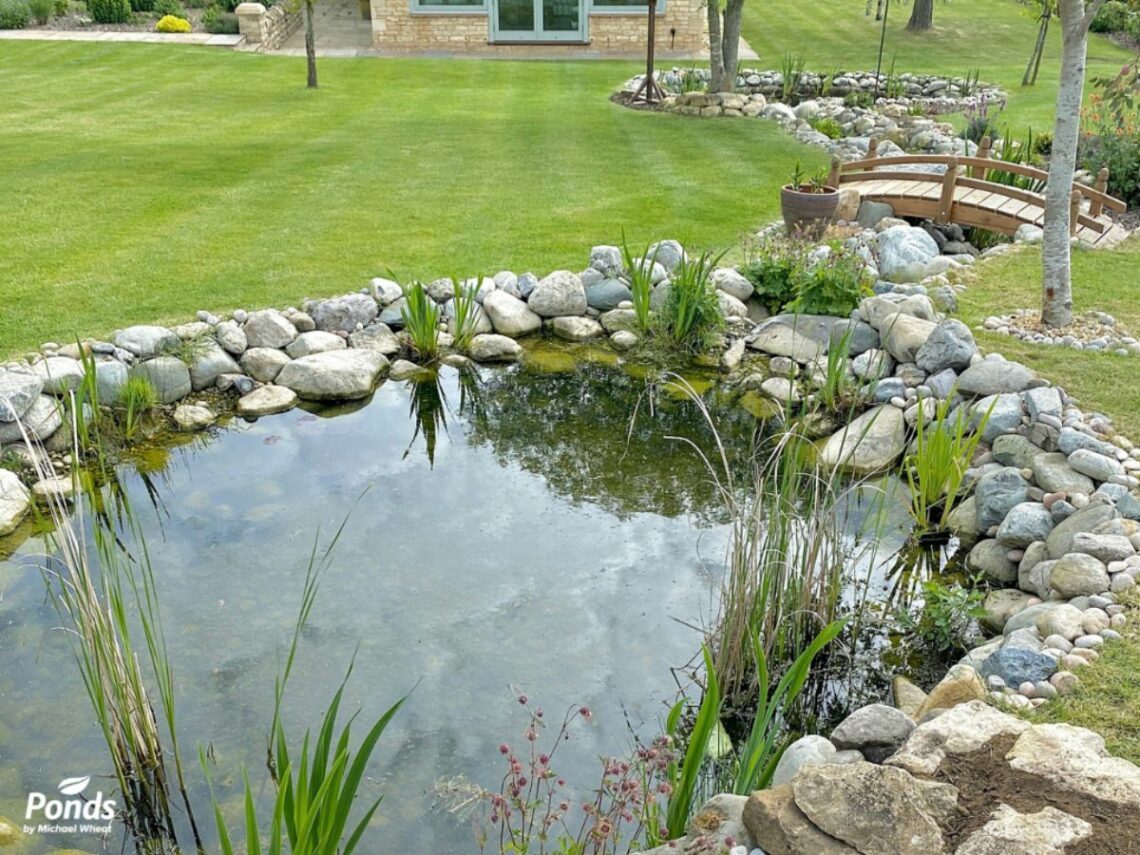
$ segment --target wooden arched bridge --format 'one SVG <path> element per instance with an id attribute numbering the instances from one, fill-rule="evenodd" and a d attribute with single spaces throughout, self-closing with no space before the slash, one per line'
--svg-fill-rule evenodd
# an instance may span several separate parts
<path id="1" fill-rule="evenodd" d="M 828 183 L 832 187 L 857 189 L 863 198 L 890 204 L 898 216 L 930 219 L 936 223 L 978 227 L 1011 235 L 1024 223 L 1043 227 L 1047 173 L 1034 167 L 991 158 L 989 139 L 982 140 L 977 156 L 927 155 L 877 156 L 877 141 L 872 139 L 866 159 L 844 163 L 834 159 Z M 1106 215 L 1106 211 L 1124 212 L 1127 204 L 1105 193 L 1109 171 L 1102 168 L 1094 188 L 1075 183 L 1070 204 L 1071 234 L 1090 246 L 1110 247 L 1129 234 Z M 945 165 L 945 172 L 921 171 L 916 165 Z"/>

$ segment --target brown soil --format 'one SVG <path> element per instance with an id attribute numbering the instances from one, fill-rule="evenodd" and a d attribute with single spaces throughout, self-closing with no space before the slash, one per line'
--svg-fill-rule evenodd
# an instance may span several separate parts
<path id="1" fill-rule="evenodd" d="M 634 101 L 631 93 L 625 91 L 614 93 L 610 99 L 612 102 L 631 109 L 637 110 L 660 111 L 661 109 L 660 104 L 648 104 L 643 101 Z"/>
<path id="2" fill-rule="evenodd" d="M 1131 208 L 1122 213 L 1108 212 L 1108 216 L 1126 229 L 1133 231 L 1140 228 L 1140 208 Z"/>
<path id="3" fill-rule="evenodd" d="M 933 779 L 956 786 L 959 791 L 959 813 L 942 824 L 948 851 L 953 851 L 972 833 L 989 821 L 991 813 L 1002 803 L 1022 813 L 1035 813 L 1048 806 L 1085 820 L 1093 826 L 1093 835 L 1081 843 L 1066 849 L 1066 855 L 1135 855 L 1140 849 L 1140 815 L 1121 806 L 1058 789 L 1037 776 L 1011 769 L 1004 759 L 1017 738 L 1008 736 L 995 739 L 979 751 L 965 755 L 948 755 Z"/>

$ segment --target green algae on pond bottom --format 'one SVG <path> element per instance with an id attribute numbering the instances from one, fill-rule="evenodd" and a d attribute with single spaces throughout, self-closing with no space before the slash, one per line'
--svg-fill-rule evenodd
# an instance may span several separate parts
<path id="1" fill-rule="evenodd" d="M 444 367 L 427 383 L 385 383 L 370 401 L 344 408 L 310 407 L 249 423 L 240 420 L 188 442 L 183 436 L 157 437 L 125 458 L 118 475 L 147 533 L 177 685 L 181 744 L 212 746 L 220 798 L 234 809 L 243 762 L 260 782 L 273 685 L 298 606 L 307 557 L 319 530 L 324 543 L 344 518 L 352 514 L 321 588 L 284 708 L 293 734 L 315 726 L 358 643 L 356 670 L 344 703 L 369 718 L 415 687 L 381 744 L 361 796 L 386 795 L 369 835 L 371 851 L 474 852 L 468 825 L 432 807 L 434 780 L 459 774 L 493 788 L 502 775 L 497 745 L 518 740 L 525 725 L 509 686 L 524 690 L 555 717 L 572 704 L 588 704 L 596 715 L 559 754 L 558 772 L 584 790 L 597 785 L 599 755 L 626 753 L 632 725 L 643 737 L 657 733 L 675 693 L 670 669 L 689 662 L 716 610 L 724 568 L 727 521 L 705 464 L 681 436 L 711 453 L 712 435 L 696 405 L 601 359 L 568 366 L 557 344 L 521 364 L 466 376 Z M 63 778 L 91 774 L 109 790 L 109 766 L 60 621 L 45 597 L 33 540 L 0 564 L 0 651 L 0 720 L 7 729 L 0 757 L 0 786 L 53 791 Z M 756 422 L 719 386 L 703 393 L 733 462 L 745 472 Z M 95 848 L 98 841 L 76 836 L 32 841 L 27 855 L 62 847 Z M 205 792 L 191 768 L 191 795 L 200 824 L 210 825 Z M 11 817 L 27 794 L 2 791 L 0 813 Z M 884 549 L 897 549 L 904 538 L 887 532 Z"/>

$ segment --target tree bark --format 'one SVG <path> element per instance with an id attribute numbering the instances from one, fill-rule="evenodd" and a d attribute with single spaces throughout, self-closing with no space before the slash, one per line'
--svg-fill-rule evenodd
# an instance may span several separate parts
<path id="1" fill-rule="evenodd" d="M 304 0 L 305 20 L 305 46 L 307 61 L 307 88 L 317 88 L 318 84 L 316 59 L 314 17 L 313 12 L 314 0 Z"/>
<path id="2" fill-rule="evenodd" d="M 1046 41 L 1051 13 L 1051 7 L 1047 4 L 1040 15 L 1039 30 L 1034 49 L 1032 53 L 1022 82 L 1022 86 L 1035 85 L 1040 64 Z"/>
<path id="3" fill-rule="evenodd" d="M 710 78 L 709 92 L 720 92 L 725 91 L 725 76 L 723 46 L 721 31 L 721 16 L 718 0 L 708 0 L 707 5 L 709 32 Z"/>
<path id="4" fill-rule="evenodd" d="M 723 16 L 722 47 L 723 65 L 727 91 L 734 90 L 737 76 L 738 58 L 744 0 L 727 0 Z"/>
<path id="5" fill-rule="evenodd" d="M 934 0 L 913 0 L 913 4 L 912 13 L 907 25 L 906 29 L 912 31 L 923 31 L 931 29 L 933 24 L 933 10 Z"/>
<path id="6" fill-rule="evenodd" d="M 1042 255 L 1043 296 L 1042 303 L 1042 323 L 1049 328 L 1068 326 L 1073 320 L 1071 269 L 1070 223 L 1070 204 L 1079 141 L 1080 115 L 1086 66 L 1088 31 L 1092 20 L 1104 0 L 1093 0 L 1086 9 L 1084 0 L 1059 0 L 1058 9 L 1062 32 L 1062 59 L 1045 204 Z"/>

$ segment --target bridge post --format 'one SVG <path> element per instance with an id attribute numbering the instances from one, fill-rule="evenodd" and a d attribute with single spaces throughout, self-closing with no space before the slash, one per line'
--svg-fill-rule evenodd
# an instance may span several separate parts
<path id="1" fill-rule="evenodd" d="M 958 157 L 949 157 L 947 163 L 947 168 L 943 178 L 941 198 L 940 198 L 937 222 L 943 224 L 950 222 L 958 171 Z"/>
<path id="2" fill-rule="evenodd" d="M 842 168 L 842 160 L 837 156 L 833 156 L 831 160 L 831 168 L 828 179 L 828 186 L 839 189 L 840 183 L 840 175 Z"/>
<path id="3" fill-rule="evenodd" d="M 976 156 L 977 158 L 987 160 L 991 158 L 992 141 L 991 137 L 986 134 L 980 141 Z M 985 180 L 987 170 L 983 167 L 975 167 L 970 168 L 969 177 Z M 978 174 L 980 169 L 981 175 Z"/>
<path id="4" fill-rule="evenodd" d="M 877 157 L 877 151 L 879 143 L 879 139 L 876 137 L 872 137 L 869 141 L 868 148 L 867 159 L 873 159 Z"/>
<path id="5" fill-rule="evenodd" d="M 1102 167 L 1099 172 L 1095 185 L 1095 189 L 1101 193 L 1107 193 L 1107 188 L 1109 175 L 1109 171 L 1107 167 Z M 1103 204 L 1099 199 L 1093 198 L 1091 202 L 1089 214 L 1094 218 L 1099 217 L 1102 212 Z"/>
<path id="6" fill-rule="evenodd" d="M 1078 221 L 1080 213 L 1081 193 L 1078 189 L 1073 189 L 1070 202 L 1070 235 L 1075 235 L 1078 229 Z"/>

